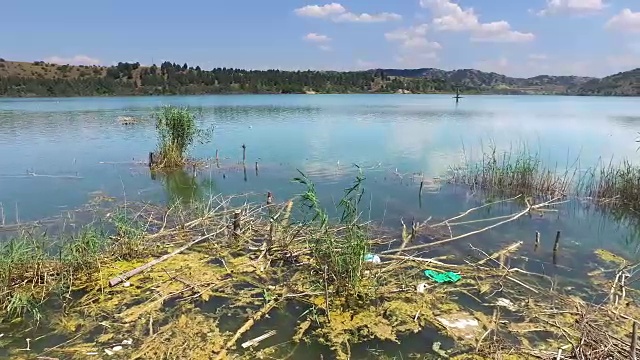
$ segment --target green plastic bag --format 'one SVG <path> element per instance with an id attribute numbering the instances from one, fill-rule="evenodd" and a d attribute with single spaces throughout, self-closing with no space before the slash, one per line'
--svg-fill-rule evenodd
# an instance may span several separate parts
<path id="1" fill-rule="evenodd" d="M 461 275 L 451 272 L 440 272 L 432 270 L 425 270 L 424 273 L 426 277 L 438 283 L 455 283 L 461 279 Z"/>

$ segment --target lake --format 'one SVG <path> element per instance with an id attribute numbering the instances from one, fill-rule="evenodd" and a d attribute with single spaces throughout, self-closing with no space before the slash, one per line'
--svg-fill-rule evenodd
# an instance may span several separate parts
<path id="1" fill-rule="evenodd" d="M 252 201 L 264 201 L 266 192 L 272 191 L 278 201 L 285 201 L 304 189 L 291 181 L 301 171 L 314 181 L 325 205 L 332 208 L 357 173 L 353 164 L 358 164 L 366 177 L 362 216 L 399 233 L 402 219 L 406 222 L 450 217 L 487 201 L 482 195 L 465 188 L 444 184 L 426 189 L 422 199 L 418 197 L 420 179 L 445 176 L 450 167 L 462 164 L 465 158 L 475 160 L 492 144 L 501 152 L 525 145 L 550 165 L 564 168 L 578 161 L 581 169 L 601 161 L 640 160 L 635 140 L 640 127 L 636 98 L 529 96 L 467 96 L 458 104 L 448 95 L 243 95 L 239 96 L 197 96 L 97 98 L 0 99 L 0 201 L 6 225 L 49 217 L 80 207 L 98 194 L 134 201 L 169 202 L 194 196 L 193 181 L 206 193 L 229 195 L 243 193 Z M 526 217 L 458 243 L 458 250 L 469 251 L 468 242 L 491 252 L 519 240 L 526 243 L 527 270 L 570 276 L 593 257 L 593 250 L 603 248 L 637 258 L 638 246 L 636 228 L 574 200 L 543 216 Z M 192 156 L 203 159 L 219 158 L 218 166 L 212 161 L 194 177 L 190 170 L 170 177 L 151 176 L 146 164 L 148 153 L 154 150 L 156 141 L 152 111 L 163 104 L 187 105 L 199 110 L 201 128 L 215 126 L 212 142 L 195 145 Z M 472 219 L 500 216 L 522 210 L 521 204 L 503 204 L 479 212 Z M 562 252 L 552 259 L 552 240 L 558 230 L 562 231 Z M 127 115 L 141 120 L 134 125 L 122 125 L 117 118 Z M 543 236 L 541 249 L 533 250 L 533 240 L 536 230 Z M 242 165 L 242 144 L 246 144 L 246 164 Z M 484 223 L 468 224 L 468 230 L 483 227 Z"/>
<path id="2" fill-rule="evenodd" d="M 580 167 L 591 166 L 599 160 L 638 160 L 636 137 L 640 127 L 640 118 L 633 98 L 533 96 L 467 96 L 458 104 L 446 95 L 241 95 L 232 96 L 0 99 L 0 198 L 7 223 L 33 220 L 55 215 L 86 203 L 96 193 L 135 200 L 168 201 L 186 194 L 171 194 L 160 180 L 153 180 L 144 164 L 156 143 L 152 111 L 163 104 L 187 105 L 200 111 L 200 127 L 215 126 L 212 142 L 195 146 L 192 155 L 197 158 L 214 158 L 218 149 L 221 168 L 211 167 L 195 177 L 214 193 L 231 194 L 254 192 L 263 197 L 270 190 L 283 202 L 303 189 L 290 181 L 301 170 L 315 182 L 324 198 L 335 202 L 355 175 L 354 164 L 361 166 L 367 179 L 368 208 L 365 215 L 375 220 L 414 217 L 420 219 L 449 215 L 472 206 L 476 200 L 467 190 L 428 195 L 441 200 L 431 201 L 427 196 L 421 209 L 416 195 L 420 174 L 430 177 L 443 176 L 450 167 L 461 164 L 465 158 L 476 159 L 493 142 L 499 151 L 525 145 L 545 161 L 562 169 L 579 159 Z M 119 116 L 131 116 L 142 120 L 138 124 L 126 126 L 119 123 Z M 242 144 L 246 144 L 246 167 L 241 166 Z M 172 182 L 188 182 L 189 174 Z"/>

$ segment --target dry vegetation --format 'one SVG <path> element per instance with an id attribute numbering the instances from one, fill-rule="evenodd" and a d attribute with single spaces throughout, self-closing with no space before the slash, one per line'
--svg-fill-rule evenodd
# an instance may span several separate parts
<path id="1" fill-rule="evenodd" d="M 356 180 L 343 199 L 341 219 L 331 224 L 317 204 L 313 184 L 303 175 L 298 180 L 307 187 L 303 196 L 283 203 L 247 204 L 234 208 L 232 199 L 217 198 L 170 208 L 128 204 L 107 212 L 115 230 L 110 236 L 88 229 L 70 245 L 64 256 L 42 254 L 37 257 L 7 257 L 17 261 L 3 268 L 5 316 L 21 320 L 1 328 L 12 358 L 35 356 L 63 359 L 81 359 L 95 353 L 125 359 L 288 358 L 326 347 L 325 356 L 341 359 L 360 358 L 365 355 L 355 347 L 366 343 L 398 344 L 411 335 L 431 328 L 455 340 L 455 347 L 443 348 L 437 343 L 423 345 L 424 352 L 407 356 L 429 359 L 430 354 L 457 359 L 629 359 L 632 323 L 640 317 L 635 287 L 636 266 L 606 252 L 597 252 L 600 258 L 585 282 L 568 282 L 508 266 L 522 243 L 516 243 L 490 255 L 476 248 L 474 257 L 427 258 L 416 251 L 475 235 L 538 209 L 550 211 L 561 202 L 557 199 L 527 207 L 505 219 L 487 219 L 491 225 L 469 234 L 457 231 L 466 216 L 493 204 L 488 204 L 446 220 L 422 224 L 403 236 L 402 241 L 384 235 L 370 224 L 361 224 L 356 214 L 363 179 Z M 36 322 L 64 340 L 44 348 L 33 340 L 30 351 L 18 350 L 25 342 L 24 329 Z M 426 269 L 455 272 L 463 276 L 456 284 L 436 284 L 423 276 Z M 367 248 L 380 255 L 382 263 L 363 261 Z M 428 233 L 437 240 L 417 245 L 417 238 Z M 243 347 L 243 343 L 263 335 L 269 338 Z M 42 305 L 56 299 L 62 303 L 51 308 Z M 21 272 L 11 271 L 19 262 Z M 333 251 L 327 253 L 326 244 L 331 244 Z"/>
<path id="2" fill-rule="evenodd" d="M 103 77 L 106 73 L 106 67 L 100 66 L 70 65 L 63 65 L 41 62 L 30 62 L 5 61 L 0 63 L 0 77 L 6 77 L 13 76 L 26 78 L 57 79 L 74 79 L 92 77 Z"/>

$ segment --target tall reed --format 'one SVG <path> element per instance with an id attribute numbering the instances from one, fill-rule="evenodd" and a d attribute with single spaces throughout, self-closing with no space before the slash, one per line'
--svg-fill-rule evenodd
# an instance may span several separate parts
<path id="1" fill-rule="evenodd" d="M 515 195 L 522 194 L 531 196 L 546 195 L 555 196 L 565 194 L 570 190 L 572 182 L 578 169 L 567 167 L 563 172 L 546 166 L 541 159 L 539 154 L 530 152 L 526 146 L 522 146 L 518 149 L 498 153 L 496 146 L 491 144 L 487 153 L 483 149 L 481 161 L 471 162 L 467 160 L 463 167 L 451 168 L 451 179 L 452 183 L 468 185 L 472 188 L 502 195 Z"/>
<path id="2" fill-rule="evenodd" d="M 630 161 L 626 160 L 616 165 L 611 161 L 606 165 L 601 163 L 597 166 L 589 170 L 585 173 L 578 189 L 578 193 L 582 196 L 590 198 L 600 205 L 613 208 L 626 208 L 640 213 L 640 167 L 631 163 Z"/>
<path id="3" fill-rule="evenodd" d="M 185 162 L 188 149 L 194 142 L 199 133 L 196 123 L 195 114 L 187 108 L 179 107 L 169 105 L 163 107 L 155 114 L 158 143 L 159 161 L 155 167 L 174 168 L 182 166 Z"/>
<path id="4" fill-rule="evenodd" d="M 345 230 L 339 234 L 327 231 L 329 222 L 327 212 L 320 205 L 318 196 L 313 182 L 300 171 L 301 176 L 293 179 L 306 187 L 306 192 L 301 195 L 302 203 L 310 217 L 307 218 L 310 223 L 315 223 L 319 229 L 314 233 L 310 246 L 321 272 L 326 270 L 328 281 L 335 285 L 336 291 L 343 294 L 358 294 L 363 271 L 364 257 L 369 249 L 369 244 L 364 227 L 360 221 L 359 205 L 364 193 L 364 176 L 358 167 L 359 172 L 351 186 L 346 189 L 343 197 L 337 206 L 337 210 L 341 211 L 340 222 Z"/>

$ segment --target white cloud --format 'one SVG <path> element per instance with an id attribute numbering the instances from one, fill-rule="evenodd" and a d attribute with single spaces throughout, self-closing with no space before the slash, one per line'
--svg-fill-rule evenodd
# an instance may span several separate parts
<path id="1" fill-rule="evenodd" d="M 332 51 L 332 47 L 328 45 L 332 40 L 330 37 L 322 34 L 314 33 L 309 33 L 303 37 L 303 41 L 304 40 L 308 42 L 317 44 L 317 48 L 323 51 Z"/>
<path id="2" fill-rule="evenodd" d="M 609 5 L 603 3 L 603 0 L 547 0 L 547 7 L 539 12 L 538 13 L 540 16 L 564 13 L 581 15 L 594 13 L 602 10 Z"/>
<path id="3" fill-rule="evenodd" d="M 525 33 L 513 30 L 508 22 L 504 21 L 498 21 L 486 23 L 481 23 L 473 8 L 468 8 L 464 9 L 457 4 L 453 3 L 449 0 L 420 0 L 420 5 L 425 8 L 429 9 L 433 14 L 434 18 L 432 22 L 435 29 L 441 31 L 467 31 L 471 33 L 471 40 L 479 42 L 527 42 L 536 39 L 533 33 Z"/>
<path id="4" fill-rule="evenodd" d="M 416 64 L 423 67 L 425 62 L 433 63 L 437 58 L 437 51 L 443 47 L 437 42 L 428 40 L 426 36 L 429 28 L 428 24 L 422 24 L 413 27 L 397 29 L 391 32 L 385 33 L 385 37 L 388 41 L 396 43 L 399 45 L 400 54 L 395 56 L 396 62 L 409 66 L 409 65 Z"/>
<path id="5" fill-rule="evenodd" d="M 337 22 L 359 22 L 366 23 L 381 22 L 396 21 L 402 19 L 401 15 L 398 14 L 385 12 L 377 14 L 367 14 L 369 13 L 356 14 L 348 12 L 340 15 L 333 19 Z"/>
<path id="6" fill-rule="evenodd" d="M 385 34 L 386 40 L 398 40 L 403 41 L 410 38 L 415 37 L 423 37 L 427 34 L 428 28 L 427 24 L 420 25 L 408 28 L 403 28 L 392 31 Z"/>
<path id="7" fill-rule="evenodd" d="M 437 42 L 428 41 L 426 37 L 428 27 L 427 23 L 413 27 L 399 29 L 386 33 L 385 34 L 385 38 L 389 41 L 399 43 L 402 48 L 409 50 L 410 49 L 421 50 L 437 50 L 443 47 Z"/>
<path id="8" fill-rule="evenodd" d="M 359 14 L 347 11 L 345 7 L 338 3 L 331 3 L 324 5 L 308 5 L 294 10 L 294 13 L 299 16 L 327 19 L 337 22 L 369 23 L 395 21 L 403 19 L 401 15 L 395 13 L 385 12 L 374 14 L 363 13 Z"/>
<path id="9" fill-rule="evenodd" d="M 472 35 L 471 40 L 478 42 L 527 42 L 532 40 L 536 37 L 531 33 L 524 33 L 511 30 L 510 24 L 505 21 L 499 21 L 482 24 L 472 29 Z"/>
<path id="10" fill-rule="evenodd" d="M 325 35 L 314 33 L 309 33 L 303 37 L 304 40 L 309 42 L 322 43 L 330 42 L 332 39 L 329 37 Z"/>
<path id="11" fill-rule="evenodd" d="M 628 8 L 622 10 L 619 14 L 614 16 L 607 22 L 605 26 L 606 28 L 629 32 L 640 32 L 640 12 L 633 12 Z"/>
<path id="12" fill-rule="evenodd" d="M 68 58 L 56 56 L 49 57 L 44 59 L 45 62 L 64 65 L 64 64 L 75 65 L 99 65 L 101 60 L 84 55 L 77 55 L 72 57 Z"/>
<path id="13" fill-rule="evenodd" d="M 299 16 L 323 18 L 335 15 L 343 14 L 347 11 L 341 4 L 337 3 L 332 3 L 321 6 L 317 5 L 311 5 L 305 6 L 301 8 L 295 9 L 294 12 Z"/>

